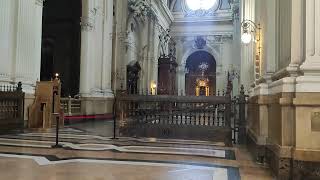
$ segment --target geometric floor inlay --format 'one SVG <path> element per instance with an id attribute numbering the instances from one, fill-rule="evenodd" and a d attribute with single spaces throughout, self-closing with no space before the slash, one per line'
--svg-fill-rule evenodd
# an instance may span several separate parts
<path id="1" fill-rule="evenodd" d="M 0 153 L 0 158 L 4 158 L 27 159 L 32 160 L 36 162 L 40 166 L 48 166 L 55 165 L 55 167 L 62 165 L 67 165 L 78 164 L 88 165 L 92 164 L 111 165 L 127 166 L 131 166 L 136 167 L 136 166 L 155 167 L 159 170 L 158 168 L 165 168 L 161 170 L 166 170 L 166 176 L 171 177 L 175 180 L 185 180 L 186 177 L 189 180 L 205 180 L 209 179 L 226 180 L 240 180 L 239 172 L 238 168 L 231 167 L 227 167 L 212 165 L 201 164 L 191 163 L 169 162 L 139 160 L 139 161 L 126 160 L 104 159 L 73 158 L 65 159 L 60 159 L 56 157 L 52 156 L 49 157 L 37 155 L 19 154 Z"/>

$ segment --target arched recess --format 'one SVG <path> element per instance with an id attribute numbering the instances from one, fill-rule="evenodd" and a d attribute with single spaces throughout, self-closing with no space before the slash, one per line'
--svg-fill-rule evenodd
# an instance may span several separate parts
<path id="1" fill-rule="evenodd" d="M 216 61 L 213 55 L 207 52 L 208 51 L 202 51 L 200 50 L 193 53 L 187 58 L 185 68 L 186 66 L 187 72 L 185 76 L 185 87 L 186 95 L 191 96 L 197 95 L 198 96 L 211 96 L 216 94 Z"/>
<path id="2" fill-rule="evenodd" d="M 46 0 L 43 9 L 42 38 L 41 75 L 41 80 L 45 81 L 50 79 L 54 73 L 59 73 L 62 83 L 62 96 L 73 96 L 79 93 L 80 71 L 81 34 L 80 20 L 82 13 L 82 0 Z"/>
<path id="3" fill-rule="evenodd" d="M 138 86 L 140 75 L 141 68 L 140 64 L 136 61 L 133 61 L 127 65 L 127 83 L 127 93 L 130 94 L 138 94 L 139 92 Z"/>
<path id="4" fill-rule="evenodd" d="M 210 54 L 215 58 L 217 66 L 218 65 L 222 63 L 220 61 L 219 63 L 220 55 L 215 49 L 210 46 L 206 45 L 203 49 L 197 49 L 192 47 L 185 50 L 182 56 L 181 60 L 179 64 L 180 64 L 180 66 L 184 67 L 186 64 L 186 62 L 189 56 L 194 53 L 198 51 L 204 51 Z"/>

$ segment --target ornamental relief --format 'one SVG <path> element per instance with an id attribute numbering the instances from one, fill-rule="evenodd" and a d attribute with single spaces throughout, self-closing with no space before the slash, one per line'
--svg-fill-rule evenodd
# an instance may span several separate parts
<path id="1" fill-rule="evenodd" d="M 209 45 L 211 46 L 219 44 L 226 42 L 232 41 L 233 39 L 233 35 L 231 34 L 227 34 L 223 35 L 212 35 L 200 36 L 202 35 L 196 36 L 192 36 L 188 35 L 184 36 L 174 36 L 174 38 L 184 44 L 192 44 L 196 43 L 195 47 L 201 47 L 198 49 L 202 49 L 204 46 Z"/>

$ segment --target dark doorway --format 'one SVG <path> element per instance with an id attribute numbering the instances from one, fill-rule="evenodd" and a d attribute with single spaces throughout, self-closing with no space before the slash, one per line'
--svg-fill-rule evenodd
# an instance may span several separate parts
<path id="1" fill-rule="evenodd" d="M 138 94 L 138 88 L 139 74 L 141 70 L 141 67 L 139 63 L 137 62 L 135 63 L 134 63 L 127 65 L 127 93 L 130 94 Z"/>
<path id="2" fill-rule="evenodd" d="M 216 91 L 216 62 L 214 57 L 209 53 L 205 51 L 197 51 L 189 56 L 186 62 L 186 68 L 188 71 L 185 78 L 186 91 L 186 95 L 191 96 L 211 96 L 215 95 Z"/>
<path id="3" fill-rule="evenodd" d="M 82 13 L 81 6 L 81 0 L 46 0 L 44 4 L 43 11 L 42 43 L 41 64 L 41 81 L 46 81 L 51 80 L 55 73 L 59 73 L 62 83 L 62 96 L 73 96 L 79 93 L 80 69 L 81 36 L 80 18 Z"/>

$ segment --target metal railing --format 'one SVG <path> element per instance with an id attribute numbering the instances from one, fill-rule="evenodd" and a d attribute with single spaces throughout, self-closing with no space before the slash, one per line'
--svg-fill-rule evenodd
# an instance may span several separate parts
<path id="1" fill-rule="evenodd" d="M 81 115 L 81 99 L 79 99 L 71 98 L 70 96 L 67 98 L 61 98 L 61 104 L 64 114 L 68 116 L 77 115 Z"/>
<path id="2" fill-rule="evenodd" d="M 23 91 L 22 90 L 22 83 L 20 82 L 16 85 L 0 85 L 0 128 L 6 130 L 10 130 L 14 129 L 23 128 L 24 124 L 24 99 L 25 95 Z"/>
<path id="3" fill-rule="evenodd" d="M 117 127 L 119 131 L 119 135 L 126 136 L 157 137 L 160 138 L 168 138 L 191 139 L 201 140 L 222 141 L 228 144 L 232 144 L 232 133 L 231 124 L 232 120 L 231 105 L 231 98 L 228 92 L 226 96 L 211 96 L 207 97 L 185 96 L 154 96 L 132 95 L 120 95 L 116 97 Z"/>

